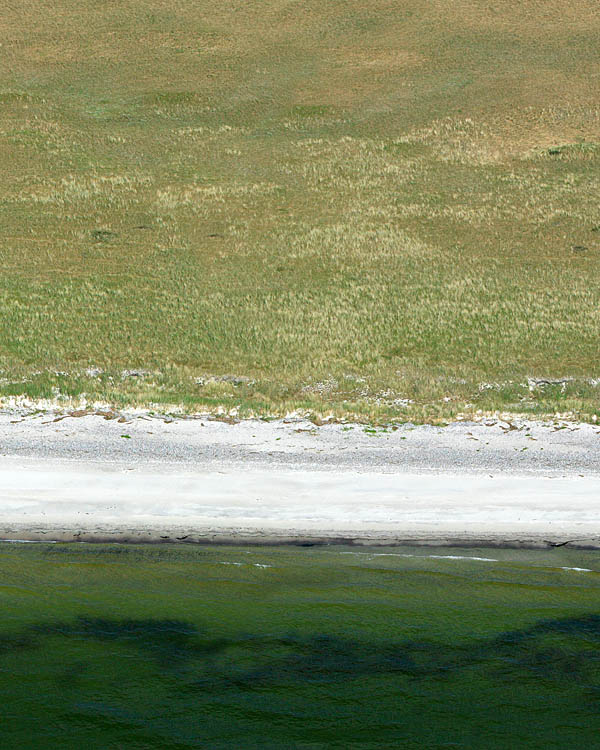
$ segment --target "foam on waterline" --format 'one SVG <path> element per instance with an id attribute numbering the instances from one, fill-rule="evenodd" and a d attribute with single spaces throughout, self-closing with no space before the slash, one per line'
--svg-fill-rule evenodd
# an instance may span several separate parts
<path id="1" fill-rule="evenodd" d="M 383 556 L 390 556 L 408 558 L 439 559 L 466 560 L 493 562 L 498 562 L 498 560 L 493 558 L 478 557 L 474 556 L 452 555 L 417 555 L 411 554 L 389 553 L 373 553 L 372 557 Z"/>
<path id="2" fill-rule="evenodd" d="M 39 540 L 17 539 L 0 539 L 0 543 L 12 543 L 19 544 L 17 543 L 30 544 L 38 544 L 36 543 L 45 544 L 52 544 L 59 543 L 55 540 Z"/>

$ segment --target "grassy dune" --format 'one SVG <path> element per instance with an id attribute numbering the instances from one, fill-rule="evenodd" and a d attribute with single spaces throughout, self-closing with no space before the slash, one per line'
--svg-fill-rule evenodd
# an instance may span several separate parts
<path id="1" fill-rule="evenodd" d="M 0 396 L 104 399 L 114 404 L 178 404 L 189 410 L 236 409 L 241 413 L 280 414 L 295 408 L 373 420 L 437 420 L 492 409 L 548 415 L 560 411 L 592 419 L 600 392 L 600 190 L 599 12 L 596 0 L 503 0 L 329 2 L 172 0 L 22 0 L 4 9 L 0 20 L 0 265 Z M 128 378 L 131 369 L 148 371 Z"/>

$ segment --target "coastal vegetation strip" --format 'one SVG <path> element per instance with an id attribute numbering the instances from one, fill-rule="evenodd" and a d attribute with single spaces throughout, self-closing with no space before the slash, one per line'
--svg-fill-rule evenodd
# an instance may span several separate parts
<path id="1" fill-rule="evenodd" d="M 599 14 L 590 1 L 504 3 L 500 14 L 468 2 L 423 4 L 413 0 L 397 8 L 386 2 L 291 6 L 279 0 L 225 6 L 209 2 L 166 8 L 162 2 L 131 0 L 114 8 L 59 0 L 39 15 L 39 4 L 27 1 L 3 14 L 5 67 L 0 75 L 0 260 L 0 396 L 64 400 L 65 404 L 100 401 L 116 406 L 157 404 L 237 415 L 282 415 L 290 411 L 371 421 L 440 421 L 498 410 L 545 416 L 559 412 L 590 421 L 597 412 L 600 332 L 600 211 L 599 207 L 600 109 L 595 105 Z"/>

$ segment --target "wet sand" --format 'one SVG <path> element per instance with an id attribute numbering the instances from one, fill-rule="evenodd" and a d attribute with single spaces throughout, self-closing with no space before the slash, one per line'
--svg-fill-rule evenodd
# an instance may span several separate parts
<path id="1" fill-rule="evenodd" d="M 479 545 L 600 547 L 600 429 L 594 426 L 489 420 L 485 423 L 458 423 L 445 428 L 402 426 L 395 430 L 373 432 L 359 425 L 328 425 L 318 428 L 305 420 L 247 421 L 232 425 L 204 418 L 176 420 L 129 414 L 119 421 L 95 415 L 62 418 L 56 414 L 0 413 L 0 538 L 31 541 L 44 540 L 190 542 L 324 543 L 388 544 L 403 543 Z"/>

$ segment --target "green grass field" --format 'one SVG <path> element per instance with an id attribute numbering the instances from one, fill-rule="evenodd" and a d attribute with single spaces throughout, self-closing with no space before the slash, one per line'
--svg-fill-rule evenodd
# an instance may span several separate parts
<path id="1" fill-rule="evenodd" d="M 4 8 L 0 20 L 0 395 L 101 400 L 120 407 L 130 403 L 275 416 L 296 409 L 368 420 L 442 420 L 492 409 L 548 416 L 560 412 L 591 420 L 598 407 L 600 379 L 600 103 L 598 99 L 600 15 L 596 0 L 454 0 L 292 2 L 288 0 L 197 0 L 21 0 Z M 142 377 L 122 377 L 124 369 L 148 370 Z M 538 386 L 527 378 L 569 379 Z"/>

